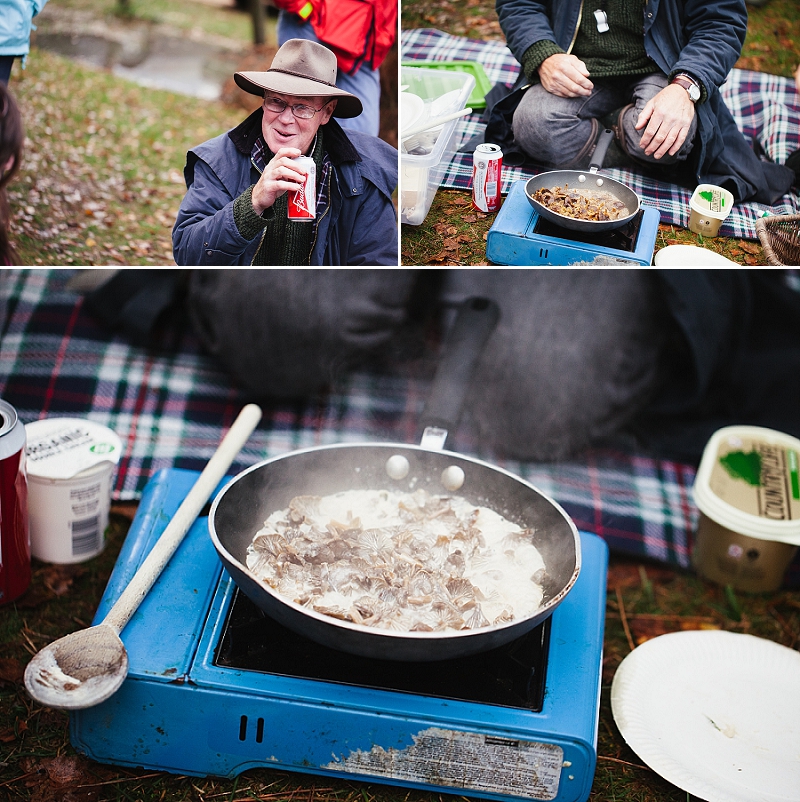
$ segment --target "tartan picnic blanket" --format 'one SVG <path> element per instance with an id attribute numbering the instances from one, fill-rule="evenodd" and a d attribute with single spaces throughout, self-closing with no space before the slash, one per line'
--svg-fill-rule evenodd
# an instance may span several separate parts
<path id="1" fill-rule="evenodd" d="M 73 270 L 8 269 L 0 272 L 0 397 L 15 407 L 23 424 L 49 417 L 87 418 L 116 431 L 124 446 L 113 485 L 114 500 L 138 500 L 150 477 L 163 468 L 201 469 L 248 398 L 237 390 L 213 359 L 202 352 L 196 338 L 184 327 L 176 327 L 159 349 L 140 347 L 110 333 L 83 309 L 82 297 L 66 286 Z M 688 568 L 698 514 L 690 493 L 695 474 L 693 466 L 607 449 L 590 451 L 569 462 L 545 464 L 489 460 L 526 479 L 563 506 L 579 528 L 602 536 L 614 552 Z M 231 468 L 233 474 L 266 458 L 307 446 L 346 442 L 413 442 L 429 381 L 411 371 L 399 375 L 353 373 L 326 394 L 301 402 L 263 405 L 263 419 Z M 796 561 L 788 580 L 800 585 L 800 561 Z M 490 460 L 490 455 L 463 450 L 473 456 Z"/>
<path id="2" fill-rule="evenodd" d="M 758 140 L 769 159 L 782 164 L 789 154 L 800 147 L 800 100 L 793 80 L 763 73 L 734 69 L 720 91 L 725 102 L 748 141 Z M 519 74 L 520 66 L 503 41 L 486 41 L 453 36 L 434 29 L 403 30 L 401 41 L 401 57 L 403 61 L 463 61 L 480 63 L 492 85 L 501 83 L 511 86 Z M 655 206 L 660 212 L 662 224 L 674 224 L 688 229 L 690 190 L 647 177 L 628 169 L 615 168 L 604 171 L 638 193 L 644 204 Z M 736 204 L 720 230 L 720 236 L 750 239 L 757 239 L 755 223 L 764 214 L 800 214 L 800 195 L 786 194 L 773 208 L 754 202 Z M 471 189 L 472 153 L 457 153 L 440 182 L 442 188 Z M 456 130 L 458 148 L 482 130 L 481 114 L 476 112 L 459 120 Z M 507 194 L 513 181 L 529 178 L 536 173 L 521 168 L 504 165 L 502 193 Z"/>

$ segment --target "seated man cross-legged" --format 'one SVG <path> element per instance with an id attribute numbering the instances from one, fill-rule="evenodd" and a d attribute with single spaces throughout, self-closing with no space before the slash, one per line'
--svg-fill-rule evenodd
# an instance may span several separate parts
<path id="1" fill-rule="evenodd" d="M 742 134 L 718 92 L 740 55 L 747 29 L 746 0 L 543 0 L 497 0 L 498 16 L 510 49 L 519 62 L 529 84 L 513 114 L 513 135 L 517 144 L 533 161 L 545 167 L 586 169 L 600 132 L 607 127 L 616 133 L 605 166 L 636 165 L 668 181 L 687 184 L 710 183 L 730 189 L 737 201 L 752 200 L 773 205 L 795 182 L 795 172 L 786 166 L 760 160 Z"/>

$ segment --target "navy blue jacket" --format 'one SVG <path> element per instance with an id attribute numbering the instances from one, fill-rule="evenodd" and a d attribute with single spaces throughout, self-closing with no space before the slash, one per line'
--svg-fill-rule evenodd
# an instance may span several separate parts
<path id="1" fill-rule="evenodd" d="M 643 6 L 644 47 L 648 55 L 665 75 L 686 71 L 702 81 L 708 92 L 708 100 L 697 107 L 698 133 L 691 158 L 698 183 L 710 183 L 728 187 L 739 201 L 751 199 L 771 205 L 788 191 L 794 178 L 794 172 L 784 166 L 760 161 L 737 127 L 718 90 L 739 58 L 747 30 L 747 13 L 745 0 L 646 0 Z M 510 50 L 519 61 L 531 45 L 543 39 L 553 41 L 570 53 L 579 26 L 583 0 L 496 0 L 497 13 Z"/>
<path id="2" fill-rule="evenodd" d="M 328 210 L 318 223 L 317 236 L 312 249 L 310 264 L 329 266 L 398 265 L 398 229 L 392 194 L 397 183 L 398 165 L 396 149 L 379 139 L 357 131 L 346 132 L 333 118 L 323 127 L 325 147 L 333 166 Z M 237 127 L 189 151 L 184 172 L 187 188 L 173 230 L 174 257 L 178 265 L 250 265 L 261 241 L 261 233 L 249 241 L 240 235 L 233 217 L 233 201 L 259 178 L 259 173 L 250 161 L 252 143 L 261 130 L 262 110 L 258 109 Z"/>

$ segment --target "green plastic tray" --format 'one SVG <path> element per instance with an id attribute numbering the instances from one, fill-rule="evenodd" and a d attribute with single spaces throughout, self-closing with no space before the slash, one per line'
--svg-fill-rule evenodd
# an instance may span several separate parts
<path id="1" fill-rule="evenodd" d="M 481 64 L 470 61 L 404 61 L 401 66 L 429 69 L 441 69 L 456 72 L 462 72 L 472 75 L 475 80 L 475 86 L 466 104 L 474 110 L 486 108 L 485 96 L 492 86 Z"/>

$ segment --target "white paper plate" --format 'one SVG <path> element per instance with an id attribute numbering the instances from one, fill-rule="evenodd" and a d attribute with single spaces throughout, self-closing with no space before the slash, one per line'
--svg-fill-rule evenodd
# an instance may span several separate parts
<path id="1" fill-rule="evenodd" d="M 720 265 L 718 266 L 736 265 L 738 264 L 709 249 L 688 245 L 669 245 L 655 253 L 654 262 L 655 266 L 682 266 L 691 267 Z"/>
<path id="2" fill-rule="evenodd" d="M 659 636 L 642 644 L 623 660 L 614 677 L 611 692 L 612 713 L 625 740 L 646 764 L 670 782 L 693 795 L 710 802 L 798 802 L 800 798 L 800 653 L 758 637 L 720 631 L 686 631 Z"/>
<path id="3" fill-rule="evenodd" d="M 424 101 L 418 95 L 407 92 L 402 92 L 399 97 L 400 109 L 400 132 L 410 130 L 420 119 L 424 112 Z"/>

